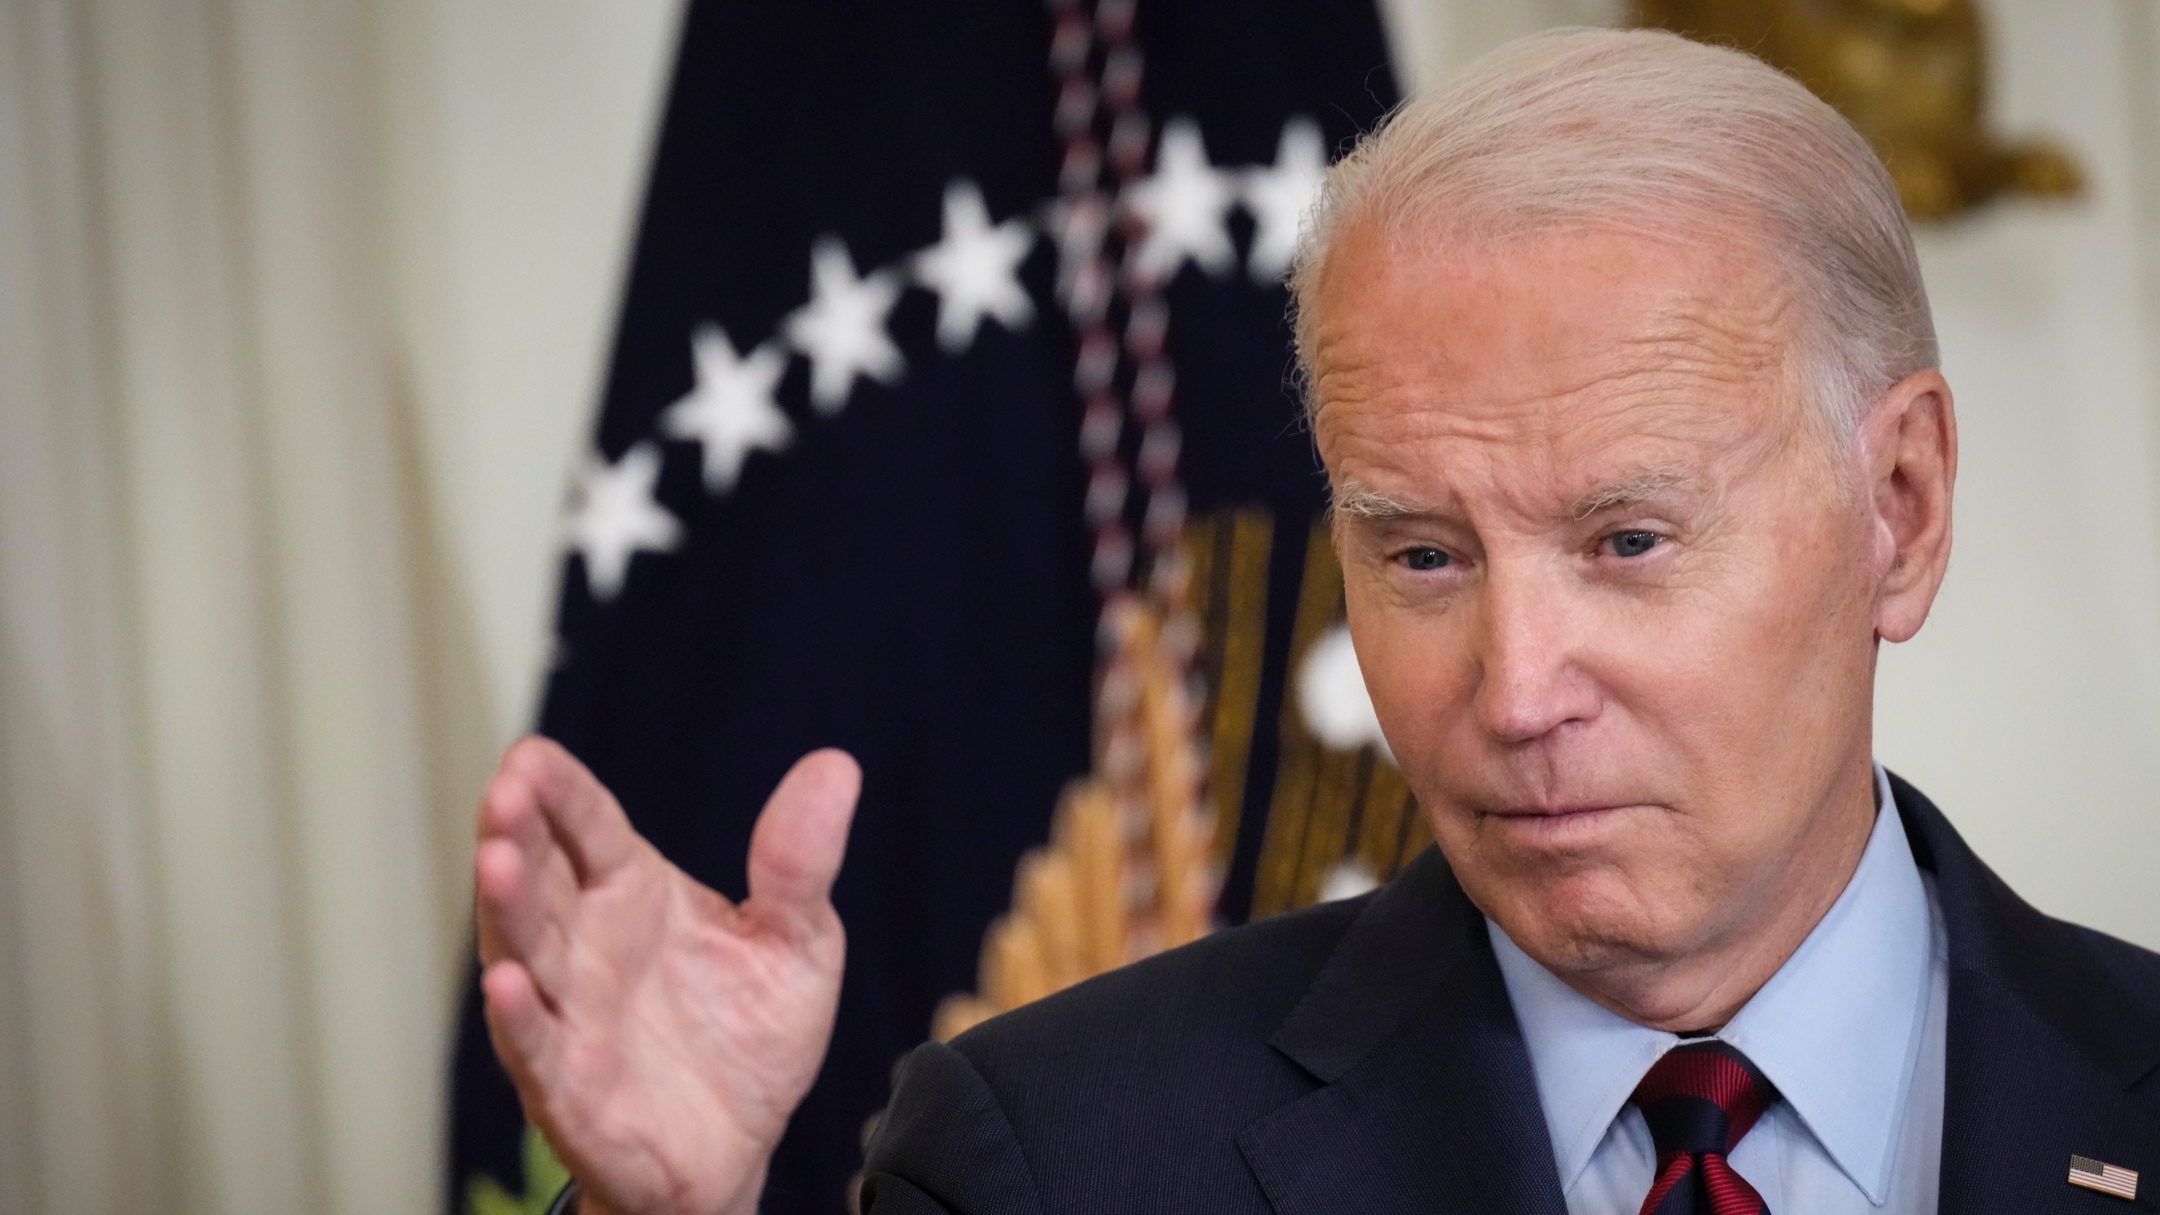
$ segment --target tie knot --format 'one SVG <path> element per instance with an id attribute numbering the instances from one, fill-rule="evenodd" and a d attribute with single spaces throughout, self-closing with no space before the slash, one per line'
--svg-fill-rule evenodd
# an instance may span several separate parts
<path id="1" fill-rule="evenodd" d="M 1741 1052 L 1723 1042 L 1714 1040 L 1674 1047 L 1649 1070 L 1634 1092 L 1634 1101 L 1642 1111 L 1661 1159 L 1671 1152 L 1728 1154 L 1776 1098 L 1776 1091 Z"/>

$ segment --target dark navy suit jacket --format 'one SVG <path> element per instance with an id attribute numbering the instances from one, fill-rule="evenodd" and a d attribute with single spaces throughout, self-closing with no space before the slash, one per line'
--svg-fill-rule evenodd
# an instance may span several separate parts
<path id="1" fill-rule="evenodd" d="M 874 1215 L 1193 1212 L 1566 1214 L 1528 1057 L 1479 913 L 1432 850 L 1375 895 L 1254 923 L 1097 979 L 911 1054 L 867 1164 L 863 1206 Z M 1929 800 L 1894 776 L 1891 783 L 1919 865 L 1934 873 L 1949 938 L 1950 974 L 1941 1212 L 2152 1212 L 2160 1185 L 2160 956 L 2036 912 L 1979 862 Z M 2140 1171 L 2135 1203 L 2067 1184 L 2072 1153 Z"/>

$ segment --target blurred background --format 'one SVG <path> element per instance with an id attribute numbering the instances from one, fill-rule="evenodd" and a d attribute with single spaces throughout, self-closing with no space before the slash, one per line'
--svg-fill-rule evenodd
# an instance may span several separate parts
<path id="1" fill-rule="evenodd" d="M 468 967 L 471 810 L 500 747 L 535 725 L 558 648 L 566 488 L 588 468 L 684 12 L 680 0 L 317 0 L 0 0 L 0 1213 L 443 1211 L 453 1042 Z M 1986 126 L 2011 141 L 2043 136 L 2060 156 L 1995 183 L 1955 175 L 1918 239 L 1963 428 L 1957 554 L 1933 619 L 1917 640 L 1885 652 L 1878 704 L 1879 757 L 1933 795 L 1990 865 L 2043 910 L 2160 948 L 2160 242 L 2160 12 L 2147 0 L 1985 0 Z M 1548 25 L 1620 22 L 1627 12 L 1596 0 L 1384 0 L 1379 26 L 1395 79 L 1413 89 L 1507 38 Z M 943 967 L 899 1034 L 926 1032 L 928 998 L 969 983 Z M 1018 834 L 1042 838 L 1047 800 Z"/>

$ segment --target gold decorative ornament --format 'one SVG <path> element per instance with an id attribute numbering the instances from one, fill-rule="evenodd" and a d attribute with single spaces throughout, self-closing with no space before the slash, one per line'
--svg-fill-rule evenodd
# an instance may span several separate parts
<path id="1" fill-rule="evenodd" d="M 1432 842 L 1430 829 L 1393 759 L 1374 746 L 1329 746 L 1311 727 L 1298 683 L 1315 648 L 1345 620 L 1344 581 L 1324 519 L 1307 535 L 1304 571 L 1290 648 L 1291 687 L 1284 693 L 1279 718 L 1279 759 L 1255 876 L 1251 916 L 1258 918 L 1304 907 L 1362 886 L 1385 881 Z"/>
<path id="2" fill-rule="evenodd" d="M 1019 861 L 1011 909 L 985 933 L 976 991 L 948 996 L 935 1013 L 931 1036 L 943 1042 L 984 1020 L 1116 967 L 1196 939 L 1213 928 L 1219 882 L 1235 843 L 1257 713 L 1265 637 L 1269 556 L 1277 535 L 1267 511 L 1250 507 L 1189 520 L 1163 593 L 1123 601 L 1106 620 L 1109 650 L 1097 695 L 1095 766 L 1068 788 L 1056 812 L 1050 841 Z M 1251 916 L 1272 915 L 1342 893 L 1342 876 L 1355 875 L 1366 885 L 1384 881 L 1431 841 L 1415 802 L 1393 762 L 1370 746 L 1346 750 L 1326 745 L 1305 725 L 1295 694 L 1285 694 L 1279 725 L 1279 754 L 1255 881 Z M 1343 581 L 1323 523 L 1307 534 L 1282 537 L 1305 548 L 1304 575 L 1291 647 L 1293 672 L 1343 614 Z"/>
<path id="3" fill-rule="evenodd" d="M 1965 213 L 2005 194 L 2056 199 L 2075 197 L 2083 191 L 2084 175 L 2068 153 L 2046 140 L 2003 141 L 1986 126 L 1988 60 L 1985 31 L 1974 0 L 1635 0 L 1632 14 L 1635 25 L 1667 29 L 1699 40 L 1745 49 L 1800 80 L 1849 119 L 1884 160 L 1910 218 L 1936 221 Z"/>
<path id="4" fill-rule="evenodd" d="M 986 1019 L 1147 955 L 1195 940 L 1211 929 L 1217 881 L 1212 854 L 1213 817 L 1201 797 L 1202 761 L 1197 741 L 1198 711 L 1186 679 L 1195 646 L 1189 611 L 1135 599 L 1118 604 L 1105 621 L 1112 647 L 1097 697 L 1096 761 L 1092 773 L 1069 786 L 1057 810 L 1050 843 L 1023 856 L 1017 870 L 1012 908 L 985 935 L 976 992 L 948 997 L 933 1016 L 932 1037 L 945 1041 Z"/>

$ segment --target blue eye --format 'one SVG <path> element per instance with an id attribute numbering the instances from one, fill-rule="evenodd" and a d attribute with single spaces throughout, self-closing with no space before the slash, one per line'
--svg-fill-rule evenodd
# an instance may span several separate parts
<path id="1" fill-rule="evenodd" d="M 1624 558 L 1638 557 L 1648 552 L 1656 546 L 1662 538 L 1656 533 L 1639 530 L 1626 530 L 1614 534 L 1607 538 L 1606 544 L 1614 555 Z"/>
<path id="2" fill-rule="evenodd" d="M 1443 568 L 1452 563 L 1451 559 L 1445 551 L 1434 548 L 1418 548 L 1407 551 L 1402 558 L 1408 568 L 1415 571 L 1431 571 Z"/>

